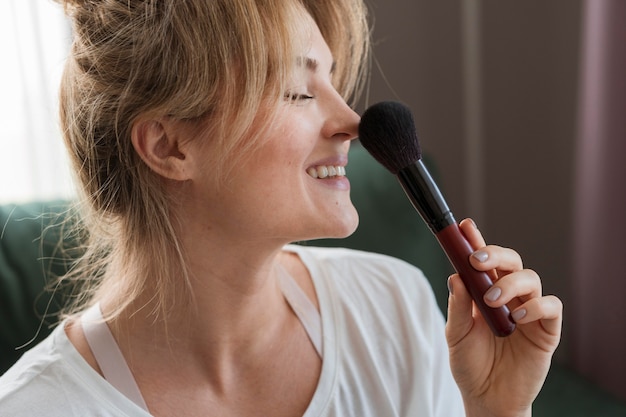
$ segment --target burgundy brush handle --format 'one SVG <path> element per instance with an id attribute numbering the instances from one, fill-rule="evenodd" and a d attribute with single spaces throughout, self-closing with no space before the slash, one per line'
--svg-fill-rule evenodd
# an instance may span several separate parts
<path id="1" fill-rule="evenodd" d="M 511 317 L 508 307 L 492 308 L 485 303 L 483 298 L 488 289 L 492 286 L 493 282 L 487 273 L 478 271 L 471 266 L 469 258 L 474 251 L 460 229 L 442 195 L 422 161 L 418 161 L 400 170 L 396 175 L 408 198 L 436 237 L 455 269 L 459 274 L 467 290 L 494 334 L 501 337 L 510 335 L 515 329 L 516 325 Z"/>
<path id="2" fill-rule="evenodd" d="M 511 317 L 509 309 L 506 305 L 498 308 L 494 308 L 489 306 L 485 303 L 483 298 L 485 293 L 493 284 L 493 282 L 487 273 L 478 271 L 471 266 L 469 258 L 474 251 L 470 244 L 462 233 L 457 223 L 454 223 L 447 226 L 435 234 L 440 244 L 457 272 L 460 276 L 464 284 L 485 320 L 495 335 L 501 337 L 510 335 L 515 329 L 516 325 Z"/>

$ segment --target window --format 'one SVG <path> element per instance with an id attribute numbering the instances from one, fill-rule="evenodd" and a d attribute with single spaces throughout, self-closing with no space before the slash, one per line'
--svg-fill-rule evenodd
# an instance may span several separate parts
<path id="1" fill-rule="evenodd" d="M 70 173 L 58 123 L 58 88 L 66 55 L 69 48 L 71 35 L 69 23 L 64 14 L 62 6 L 49 0 L 1 0 L 0 5 L 0 54 L 2 61 L 0 68 L 0 203 L 63 198 L 71 198 L 73 194 Z"/>

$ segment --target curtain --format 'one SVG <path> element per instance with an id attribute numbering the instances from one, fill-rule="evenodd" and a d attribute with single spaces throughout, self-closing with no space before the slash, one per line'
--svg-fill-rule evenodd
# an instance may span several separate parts
<path id="1" fill-rule="evenodd" d="M 586 0 L 581 75 L 578 152 L 576 174 L 573 278 L 574 282 L 573 303 L 565 308 L 571 310 L 569 327 L 573 333 L 573 362 L 579 371 L 620 398 L 626 399 L 626 96 L 626 0 Z"/>
<path id="2" fill-rule="evenodd" d="M 1 0 L 0 5 L 0 55 L 2 62 L 0 71 L 0 203 L 41 199 L 64 198 L 71 196 L 71 180 L 58 125 L 58 87 L 63 66 L 70 42 L 70 30 L 61 6 L 49 0 Z"/>

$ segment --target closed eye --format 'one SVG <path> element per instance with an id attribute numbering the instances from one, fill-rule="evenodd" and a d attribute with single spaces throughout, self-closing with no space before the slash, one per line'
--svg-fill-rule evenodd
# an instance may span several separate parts
<path id="1" fill-rule="evenodd" d="M 291 102 L 310 100 L 314 98 L 315 97 L 305 93 L 301 93 L 289 92 L 290 91 L 286 92 L 284 96 L 285 100 L 287 100 Z"/>

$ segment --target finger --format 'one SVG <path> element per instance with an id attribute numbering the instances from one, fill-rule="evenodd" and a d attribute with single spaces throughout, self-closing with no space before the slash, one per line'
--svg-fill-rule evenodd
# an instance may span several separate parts
<path id="1" fill-rule="evenodd" d="M 470 218 L 466 218 L 460 222 L 459 227 L 461 231 L 473 249 L 477 250 L 486 246 L 485 240 L 480 232 L 477 227 L 474 221 Z M 492 281 L 496 281 L 498 278 L 498 273 L 493 269 L 489 270 L 485 269 L 481 269 L 482 271 L 486 271 L 490 277 Z"/>
<path id="2" fill-rule="evenodd" d="M 474 221 L 470 218 L 466 218 L 460 222 L 459 226 L 462 232 L 470 244 L 475 250 L 486 246 L 485 240 L 476 225 Z"/>
<path id="3" fill-rule="evenodd" d="M 453 274 L 448 279 L 449 296 L 448 303 L 448 316 L 446 326 L 446 335 L 449 347 L 454 346 L 468 334 L 474 324 L 473 315 L 473 302 L 458 274 Z"/>
<path id="4" fill-rule="evenodd" d="M 540 320 L 543 327 L 547 333 L 553 336 L 560 336 L 561 328 L 562 314 L 563 306 L 561 300 L 554 295 L 532 298 L 512 311 L 512 316 L 518 324 L 524 324 L 534 322 Z"/>
<path id="5" fill-rule="evenodd" d="M 504 271 L 509 272 L 523 270 L 523 263 L 519 254 L 512 249 L 494 245 L 490 245 L 481 248 L 474 252 L 470 257 L 470 264 L 476 269 L 480 271 L 488 271 L 494 269 L 498 271 Z"/>
<path id="6" fill-rule="evenodd" d="M 540 278 L 535 271 L 527 269 L 526 270 L 518 271 L 504 276 L 497 281 L 484 295 L 484 300 L 490 307 L 499 307 L 509 303 L 516 298 L 520 299 L 522 303 L 532 299 L 541 297 L 542 290 L 542 286 Z"/>

